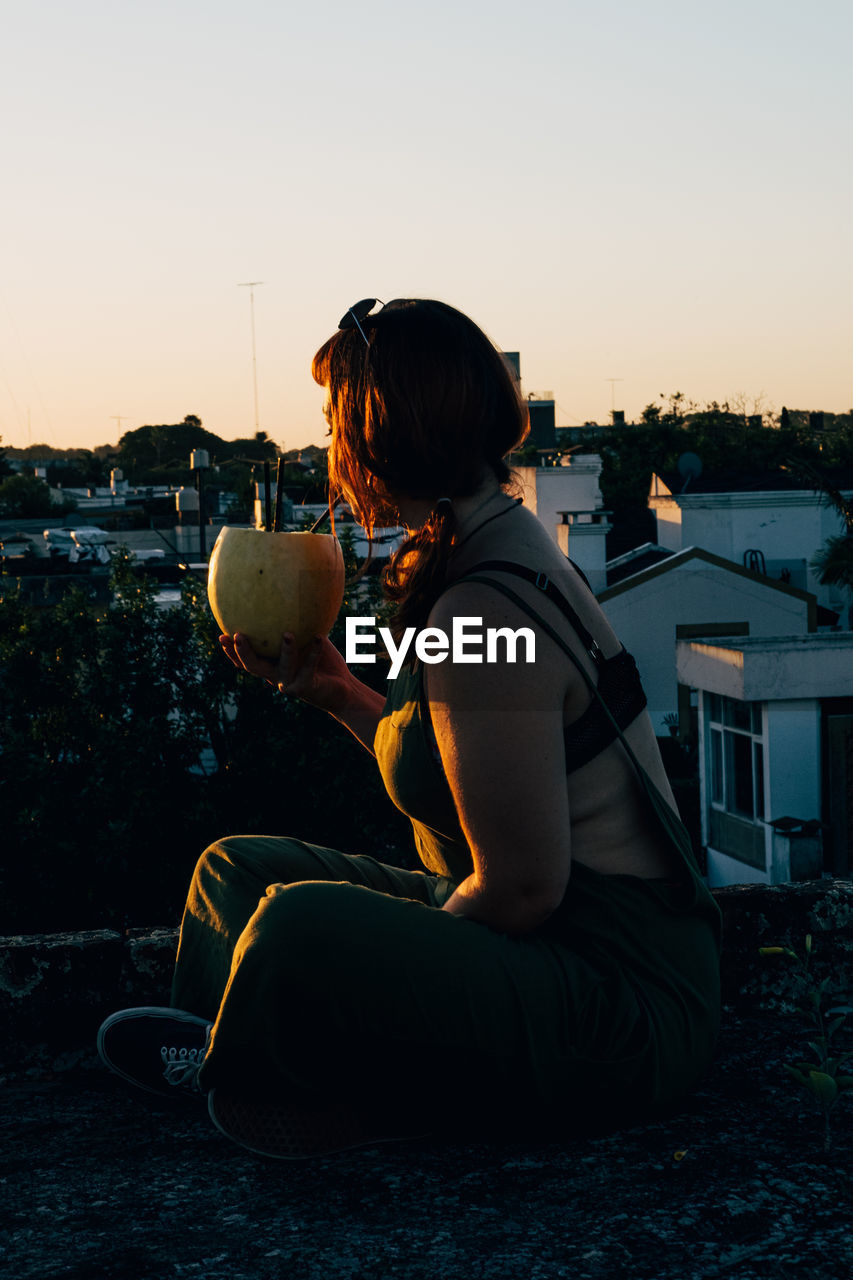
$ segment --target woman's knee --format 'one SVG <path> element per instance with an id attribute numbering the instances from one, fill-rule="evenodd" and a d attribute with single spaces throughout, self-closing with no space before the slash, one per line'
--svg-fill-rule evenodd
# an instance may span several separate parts
<path id="1" fill-rule="evenodd" d="M 229 870 L 242 861 L 240 847 L 240 837 L 225 837 L 214 842 L 203 851 L 196 864 L 193 877 L 194 883 L 200 885 L 214 881 L 220 881 L 228 875 Z"/>
<path id="2" fill-rule="evenodd" d="M 267 927 L 277 936 L 282 935 L 306 945 L 316 941 L 323 943 L 343 937 L 353 930 L 361 927 L 359 923 L 370 900 L 379 895 L 365 887 L 344 882 L 308 880 L 294 883 L 274 883 L 267 885 L 265 895 L 258 904 L 257 922 Z"/>
<path id="3" fill-rule="evenodd" d="M 345 981 L 344 975 L 359 968 L 369 941 L 377 942 L 376 913 L 384 905 L 394 907 L 394 900 L 365 887 L 342 882 L 308 881 L 288 885 L 279 883 L 267 886 L 265 895 L 259 902 L 241 943 L 275 955 L 279 966 L 306 974 L 322 986 L 334 979 Z"/>
<path id="4" fill-rule="evenodd" d="M 287 880 L 299 875 L 298 857 L 299 843 L 285 838 L 274 838 L 239 835 L 230 835 L 215 841 L 203 851 L 196 865 L 195 878 L 203 882 L 211 880 L 230 885 L 249 883 L 258 887 L 258 897 L 262 894 L 267 885 L 278 879 Z M 295 846 L 292 856 L 288 856 L 291 846 Z"/>

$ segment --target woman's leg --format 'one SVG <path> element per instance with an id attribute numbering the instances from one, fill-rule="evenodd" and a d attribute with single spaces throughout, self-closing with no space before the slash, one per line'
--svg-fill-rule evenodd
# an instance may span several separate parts
<path id="1" fill-rule="evenodd" d="M 214 1021 L 228 981 L 235 945 L 271 885 L 289 885 L 306 881 L 332 881 L 359 885 L 397 896 L 407 896 L 427 904 L 440 904 L 453 887 L 434 876 L 387 866 L 367 856 L 351 856 L 294 839 L 275 837 L 235 836 L 216 842 L 205 851 L 195 869 L 184 914 L 171 996 L 171 1005 Z"/>
<path id="2" fill-rule="evenodd" d="M 235 943 L 228 982 L 199 1079 L 200 1086 L 307 1108 L 343 1104 L 404 1132 L 436 1126 L 448 1132 L 530 1132 L 543 1124 L 556 1124 L 574 1108 L 592 1106 L 597 1089 L 608 1090 L 608 1071 L 615 1066 L 624 1093 L 625 1070 L 644 1045 L 642 1012 L 618 975 L 603 975 L 579 957 L 543 939 L 515 939 L 437 909 L 425 896 L 394 897 L 361 883 L 315 882 L 271 885 Z"/>

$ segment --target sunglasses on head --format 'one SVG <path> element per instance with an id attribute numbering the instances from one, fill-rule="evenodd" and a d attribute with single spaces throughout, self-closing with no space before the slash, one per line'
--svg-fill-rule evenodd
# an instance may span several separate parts
<path id="1" fill-rule="evenodd" d="M 361 322 L 369 316 L 378 302 L 381 310 L 386 304 L 375 298 L 366 298 L 357 302 L 350 307 L 340 321 L 338 328 L 342 330 L 357 328 L 368 348 L 370 344 Z"/>

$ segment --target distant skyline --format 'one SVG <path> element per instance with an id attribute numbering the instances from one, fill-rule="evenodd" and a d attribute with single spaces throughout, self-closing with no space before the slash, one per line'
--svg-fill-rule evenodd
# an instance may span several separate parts
<path id="1" fill-rule="evenodd" d="M 470 314 L 504 350 L 519 350 L 524 391 L 555 393 L 558 425 L 607 420 L 612 402 L 634 420 L 648 402 L 679 390 L 695 401 L 763 398 L 763 406 L 846 412 L 853 404 L 850 126 L 853 102 L 849 71 L 853 8 L 846 0 L 720 0 L 714 7 L 667 0 L 508 4 L 441 0 L 415 10 L 387 0 L 329 1 L 316 10 L 263 0 L 159 0 L 115 6 L 104 0 L 40 0 L 5 13 L 0 90 L 4 197 L 0 205 L 0 436 L 5 446 L 94 447 L 146 423 L 175 422 L 192 413 L 227 440 L 255 431 L 249 292 L 239 284 L 255 280 L 258 425 L 285 449 L 324 442 L 323 394 L 310 378 L 310 357 L 352 302 L 364 296 L 438 296 Z"/>

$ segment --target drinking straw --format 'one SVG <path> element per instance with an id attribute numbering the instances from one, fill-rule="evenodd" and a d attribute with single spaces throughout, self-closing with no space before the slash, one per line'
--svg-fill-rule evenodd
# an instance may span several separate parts
<path id="1" fill-rule="evenodd" d="M 284 457 L 280 456 L 278 462 L 276 486 L 275 509 L 273 527 L 273 532 L 281 532 L 281 527 L 282 508 L 283 494 L 283 481 L 285 462 Z"/>
<path id="2" fill-rule="evenodd" d="M 264 488 L 265 510 L 265 523 L 264 527 L 266 531 L 272 531 L 271 492 L 271 483 L 270 464 L 268 460 L 264 460 Z"/>
<path id="3" fill-rule="evenodd" d="M 327 519 L 331 517 L 334 510 L 342 498 L 342 494 L 338 494 L 330 504 L 326 511 L 325 509 L 307 532 L 314 533 L 324 524 Z"/>

